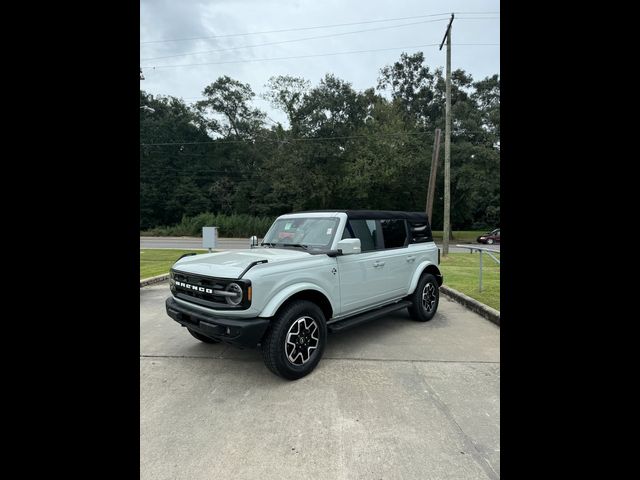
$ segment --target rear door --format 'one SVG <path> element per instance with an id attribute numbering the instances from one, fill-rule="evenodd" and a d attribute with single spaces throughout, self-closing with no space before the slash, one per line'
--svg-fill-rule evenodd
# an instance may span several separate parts
<path id="1" fill-rule="evenodd" d="M 406 247 L 409 245 L 406 221 L 402 219 L 385 219 L 379 221 L 383 238 L 383 244 L 384 250 L 380 250 L 379 264 L 377 270 L 384 287 L 384 299 L 390 299 L 398 298 L 407 294 L 408 288 L 415 265 L 415 253 Z"/>

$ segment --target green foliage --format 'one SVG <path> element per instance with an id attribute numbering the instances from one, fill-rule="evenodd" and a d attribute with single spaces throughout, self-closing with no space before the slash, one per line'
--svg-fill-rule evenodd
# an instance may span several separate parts
<path id="1" fill-rule="evenodd" d="M 175 225 L 167 230 L 199 233 L 195 220 L 203 212 L 212 212 L 230 217 L 238 213 L 252 217 L 272 218 L 286 212 L 317 209 L 369 208 L 424 211 L 435 127 L 443 130 L 436 184 L 432 225 L 442 229 L 443 200 L 445 79 L 442 70 L 429 68 L 421 51 L 413 54 L 403 53 L 398 61 L 381 69 L 377 87 L 358 92 L 347 82 L 328 73 L 315 87 L 303 78 L 284 76 L 271 77 L 262 96 L 286 114 L 289 125 L 266 123 L 266 114 L 250 105 L 256 95 L 248 84 L 223 76 L 204 88 L 204 99 L 191 108 L 176 98 L 153 96 L 140 91 L 141 106 L 153 107 L 155 113 L 140 109 L 140 136 L 142 144 L 166 143 L 171 145 L 140 145 L 140 229 L 147 230 L 163 225 Z M 452 73 L 452 103 L 451 170 L 452 226 L 457 229 L 489 229 L 500 225 L 500 84 L 498 74 L 476 82 L 465 71 L 457 70 Z M 256 232 L 248 228 L 232 227 L 243 236 Z"/>
<path id="2" fill-rule="evenodd" d="M 185 215 L 179 223 L 172 226 L 164 227 L 158 227 L 145 231 L 140 234 L 151 236 L 201 236 L 203 227 L 208 226 L 213 226 L 218 227 L 218 233 L 219 237 L 237 238 L 242 237 L 249 237 L 256 234 L 260 239 L 264 236 L 276 217 L 260 217 L 243 214 L 234 214 L 230 215 L 207 213 L 203 213 L 190 217 Z"/>

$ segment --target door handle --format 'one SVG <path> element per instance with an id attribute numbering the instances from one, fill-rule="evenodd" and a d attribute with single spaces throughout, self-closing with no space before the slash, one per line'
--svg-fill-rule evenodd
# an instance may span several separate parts
<path id="1" fill-rule="evenodd" d="M 415 257 L 413 256 L 409 256 L 406 258 L 407 262 L 411 262 L 415 261 Z"/>
<path id="2" fill-rule="evenodd" d="M 373 264 L 374 267 L 381 267 L 385 265 L 385 262 L 380 262 L 378 261 Z"/>

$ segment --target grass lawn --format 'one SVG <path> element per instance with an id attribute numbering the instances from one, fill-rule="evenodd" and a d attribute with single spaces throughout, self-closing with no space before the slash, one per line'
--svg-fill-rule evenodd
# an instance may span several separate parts
<path id="1" fill-rule="evenodd" d="M 440 268 L 444 276 L 444 284 L 469 296 L 495 309 L 500 310 L 500 267 L 487 255 L 483 253 L 483 292 L 479 293 L 479 253 L 475 252 L 471 254 L 467 253 L 451 253 L 446 257 L 441 258 Z M 500 259 L 499 255 L 495 256 Z"/>
<path id="2" fill-rule="evenodd" d="M 208 253 L 204 250 L 191 250 L 169 249 L 140 249 L 140 279 L 147 278 L 163 274 L 168 273 L 171 266 L 179 257 L 186 253 Z"/>

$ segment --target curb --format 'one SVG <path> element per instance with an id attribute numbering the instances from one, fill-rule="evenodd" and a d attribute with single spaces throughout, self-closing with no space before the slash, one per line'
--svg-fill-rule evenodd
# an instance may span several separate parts
<path id="1" fill-rule="evenodd" d="M 456 290 L 444 285 L 439 288 L 442 293 L 456 302 L 459 303 L 497 325 L 500 326 L 500 311 L 486 305 Z"/>
<path id="2" fill-rule="evenodd" d="M 169 274 L 167 273 L 168 274 L 164 274 L 140 280 L 140 288 L 157 283 L 159 283 L 168 279 L 169 279 Z"/>

